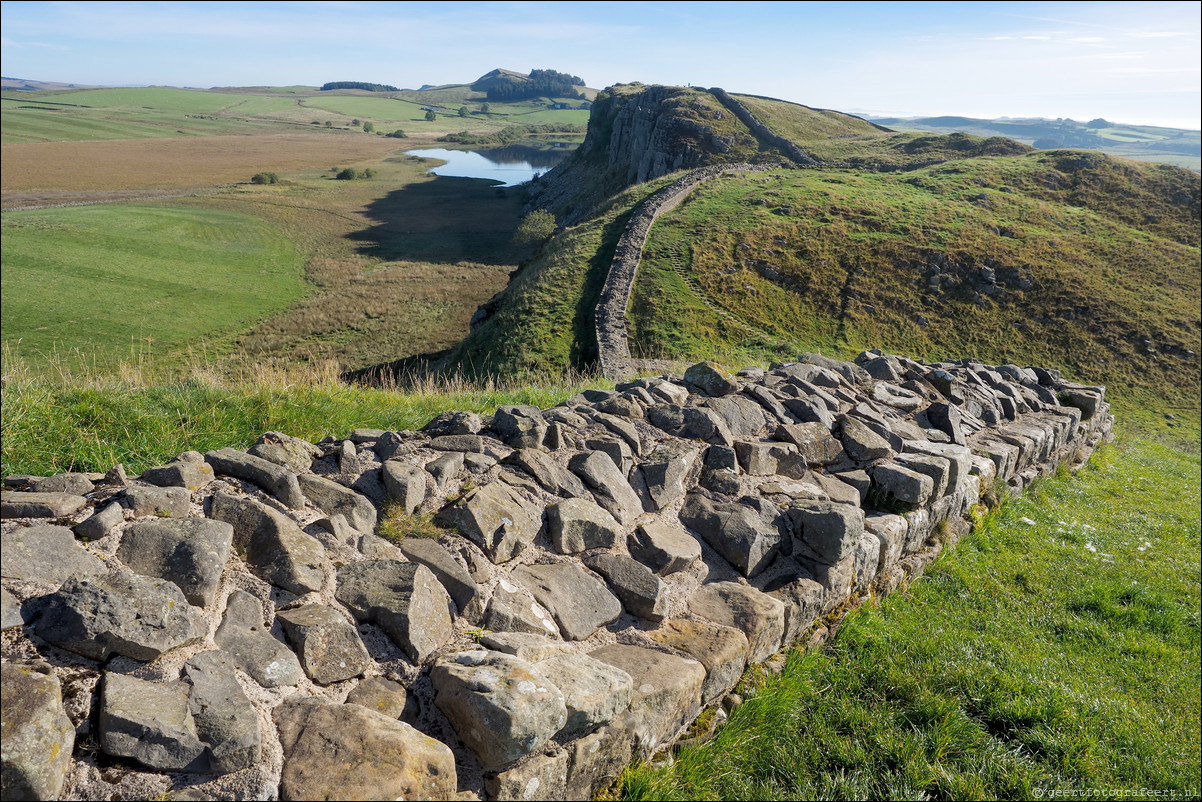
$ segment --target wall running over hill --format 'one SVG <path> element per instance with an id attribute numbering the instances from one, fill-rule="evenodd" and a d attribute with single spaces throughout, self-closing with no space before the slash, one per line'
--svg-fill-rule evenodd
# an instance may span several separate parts
<path id="1" fill-rule="evenodd" d="M 1055 371 L 965 361 L 933 365 L 867 351 L 853 365 L 816 356 L 732 375 L 711 363 L 578 396 L 555 408 L 501 407 L 490 419 L 463 412 L 441 414 L 420 432 L 360 430 L 315 444 L 269 432 L 251 449 L 188 453 L 133 478 L 118 466 L 104 476 L 7 477 L 2 501 L 4 798 L 585 799 L 618 777 L 628 763 L 670 745 L 706 708 L 739 704 L 731 691 L 749 664 L 779 660 L 779 650 L 827 638 L 850 599 L 908 583 L 968 526 L 966 514 L 1004 488 L 1017 491 L 1060 465 L 1079 466 L 1113 427 L 1103 389 L 1065 383 Z M 409 534 L 397 543 L 379 536 L 398 527 Z"/>
<path id="2" fill-rule="evenodd" d="M 723 89 L 715 87 L 708 90 L 757 136 L 777 148 L 792 161 L 801 166 L 818 166 L 819 162 L 801 150 L 799 146 L 791 140 L 775 133 L 756 117 L 741 103 Z"/>
<path id="3" fill-rule="evenodd" d="M 620 237 L 595 310 L 595 327 L 598 349 L 598 359 L 602 373 L 608 379 L 619 380 L 631 377 L 635 372 L 629 349 L 626 313 L 643 250 L 652 225 L 660 216 L 677 208 L 694 189 L 713 178 L 731 172 L 761 172 L 772 168 L 748 164 L 731 164 L 696 168 L 650 196 L 637 207 Z"/>

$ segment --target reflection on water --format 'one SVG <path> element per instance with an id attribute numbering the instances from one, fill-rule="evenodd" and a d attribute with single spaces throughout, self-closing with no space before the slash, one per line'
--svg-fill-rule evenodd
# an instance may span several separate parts
<path id="1" fill-rule="evenodd" d="M 568 157 L 577 143 L 565 143 L 565 147 L 547 150 L 521 145 L 516 145 L 471 151 L 438 148 L 407 151 L 406 155 L 442 160 L 447 163 L 433 168 L 429 172 L 439 176 L 481 178 L 499 181 L 502 186 L 514 186 L 531 180 L 535 175 L 544 173 Z"/>

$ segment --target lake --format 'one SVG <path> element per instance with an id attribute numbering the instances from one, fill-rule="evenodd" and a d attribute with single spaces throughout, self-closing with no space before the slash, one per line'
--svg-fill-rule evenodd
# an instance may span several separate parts
<path id="1" fill-rule="evenodd" d="M 518 146 L 476 150 L 424 149 L 407 151 L 406 155 L 442 160 L 445 164 L 433 168 L 428 171 L 438 176 L 480 178 L 501 182 L 501 186 L 513 186 L 524 183 L 545 172 L 569 156 L 576 143 L 572 143 L 566 147 L 549 150 Z"/>

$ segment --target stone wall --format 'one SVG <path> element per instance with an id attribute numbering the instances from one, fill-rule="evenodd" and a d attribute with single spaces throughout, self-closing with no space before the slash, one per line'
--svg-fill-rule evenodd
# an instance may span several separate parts
<path id="1" fill-rule="evenodd" d="M 813 357 L 732 375 L 706 362 L 685 372 L 584 393 L 555 408 L 503 407 L 490 417 L 445 412 L 419 432 L 360 430 L 314 444 L 270 431 L 251 449 L 188 453 L 133 478 L 118 466 L 107 474 L 6 478 L 2 503 L 4 798 L 401 798 L 582 799 L 614 780 L 628 763 L 668 746 L 708 707 L 738 704 L 730 692 L 749 664 L 770 661 L 791 644 L 822 642 L 851 598 L 907 583 L 967 526 L 965 514 L 1004 487 L 1016 491 L 1060 465 L 1079 466 L 1112 429 L 1103 389 L 1065 383 L 1055 371 L 967 362 L 932 364 L 867 351 L 853 364 Z M 398 522 L 410 532 L 400 543 L 380 537 Z"/>
<path id="2" fill-rule="evenodd" d="M 696 187 L 718 176 L 733 172 L 760 172 L 771 168 L 765 166 L 746 164 L 730 164 L 698 168 L 689 172 L 644 200 L 634 211 L 617 243 L 612 261 L 595 310 L 595 325 L 599 363 L 603 376 L 613 380 L 627 379 L 635 373 L 629 350 L 626 313 L 643 250 L 652 225 L 658 217 L 678 207 Z"/>
<path id="3" fill-rule="evenodd" d="M 762 139 L 772 144 L 797 165 L 804 166 L 817 166 L 819 162 L 801 150 L 799 146 L 791 140 L 777 134 L 770 129 L 750 112 L 746 107 L 723 89 L 716 87 L 707 90 L 712 94 L 730 110 L 754 133 Z"/>

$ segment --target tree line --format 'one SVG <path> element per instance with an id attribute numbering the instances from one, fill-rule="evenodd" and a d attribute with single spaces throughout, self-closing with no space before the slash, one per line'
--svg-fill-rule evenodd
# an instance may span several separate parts
<path id="1" fill-rule="evenodd" d="M 349 81 L 337 81 L 325 83 L 321 86 L 319 90 L 324 91 L 340 89 L 354 89 L 377 92 L 392 91 L 390 92 L 400 91 L 397 87 L 390 85 L 376 83 Z"/>

